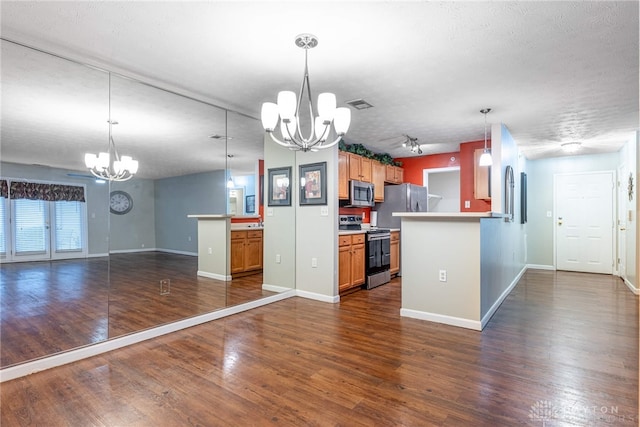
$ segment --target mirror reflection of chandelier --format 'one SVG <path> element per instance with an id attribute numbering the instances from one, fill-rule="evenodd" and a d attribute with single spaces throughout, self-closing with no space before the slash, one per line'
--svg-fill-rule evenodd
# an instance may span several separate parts
<path id="1" fill-rule="evenodd" d="M 351 112 L 347 107 L 336 108 L 336 96 L 332 93 L 322 93 L 318 96 L 316 117 L 310 87 L 307 60 L 308 50 L 318 45 L 318 39 L 310 34 L 301 34 L 296 37 L 295 44 L 305 50 L 305 65 L 303 79 L 298 99 L 293 91 L 282 91 L 278 93 L 277 103 L 265 102 L 262 107 L 261 117 L 264 129 L 276 143 L 293 150 L 312 151 L 331 147 L 338 143 L 347 132 L 351 121 Z M 303 136 L 300 117 L 305 85 L 307 89 L 309 125 L 308 137 Z M 328 143 L 332 122 L 337 135 L 336 139 Z M 280 130 L 283 140 L 278 139 L 273 133 L 280 121 Z"/>
<path id="2" fill-rule="evenodd" d="M 112 127 L 119 123 L 111 119 L 111 73 L 109 73 L 109 105 L 108 109 L 109 119 L 109 144 L 107 152 L 101 152 L 97 155 L 92 153 L 85 153 L 85 165 L 96 178 L 111 181 L 126 181 L 132 178 L 138 169 L 138 161 L 129 156 L 120 156 L 116 148 L 112 135 Z"/>

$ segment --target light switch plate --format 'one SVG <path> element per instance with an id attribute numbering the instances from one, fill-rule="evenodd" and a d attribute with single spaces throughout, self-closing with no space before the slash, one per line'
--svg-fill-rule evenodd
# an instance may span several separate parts
<path id="1" fill-rule="evenodd" d="M 273 208 L 267 208 L 267 216 L 273 216 Z"/>
<path id="2" fill-rule="evenodd" d="M 321 206 L 320 211 L 320 215 L 323 216 L 328 216 L 328 211 L 329 211 L 327 206 Z"/>

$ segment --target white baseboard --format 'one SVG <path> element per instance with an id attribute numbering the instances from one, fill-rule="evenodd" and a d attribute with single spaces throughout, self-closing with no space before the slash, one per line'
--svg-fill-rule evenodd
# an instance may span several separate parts
<path id="1" fill-rule="evenodd" d="M 450 316 L 427 312 L 401 308 L 400 312 L 400 316 L 439 323 L 481 331 L 481 322 L 474 320 Z"/>
<path id="2" fill-rule="evenodd" d="M 315 300 L 323 302 L 333 303 L 337 303 L 340 301 L 340 297 L 338 295 L 334 296 L 330 296 L 322 294 L 320 294 L 299 290 L 295 290 L 297 296 L 304 298 Z"/>
<path id="3" fill-rule="evenodd" d="M 278 293 L 292 290 L 294 289 L 290 288 L 279 286 L 267 284 L 262 283 L 262 289 L 267 291 L 276 292 Z"/>
<path id="4" fill-rule="evenodd" d="M 150 252 L 157 251 L 157 249 L 155 248 L 142 248 L 138 249 L 130 249 L 114 250 L 110 250 L 109 253 L 112 254 L 133 253 L 146 252 Z"/>
<path id="5" fill-rule="evenodd" d="M 161 252 L 174 254 L 192 256 L 198 256 L 197 252 L 180 251 L 178 250 L 160 248 L 156 248 L 155 250 Z"/>
<path id="6" fill-rule="evenodd" d="M 636 295 L 639 295 L 640 293 L 640 289 L 634 286 L 628 279 L 624 278 L 624 282 L 629 289 Z"/>
<path id="7" fill-rule="evenodd" d="M 497 310 L 504 300 L 517 284 L 523 275 L 529 267 L 525 265 L 518 274 L 512 281 L 509 286 L 508 286 L 494 303 L 485 315 L 481 320 L 481 328 L 483 329 Z"/>
<path id="8" fill-rule="evenodd" d="M 525 269 L 533 269 L 546 270 L 550 270 L 554 271 L 556 270 L 555 266 L 551 265 L 528 264 L 527 264 L 525 267 L 527 268 Z"/>
<path id="9" fill-rule="evenodd" d="M 204 323 L 225 317 L 295 296 L 293 289 L 288 292 L 284 292 L 246 303 L 222 309 L 209 313 L 175 322 L 99 343 L 61 353 L 48 357 L 10 367 L 0 370 L 0 383 L 66 364 L 124 347 Z"/>
<path id="10" fill-rule="evenodd" d="M 109 256 L 109 255 L 108 251 L 107 253 L 103 253 L 89 254 L 88 253 L 87 258 L 107 257 Z"/>
<path id="11" fill-rule="evenodd" d="M 228 281 L 232 280 L 232 279 L 231 275 L 223 275 L 215 273 L 207 272 L 199 270 L 198 270 L 196 275 L 200 276 L 223 281 Z"/>

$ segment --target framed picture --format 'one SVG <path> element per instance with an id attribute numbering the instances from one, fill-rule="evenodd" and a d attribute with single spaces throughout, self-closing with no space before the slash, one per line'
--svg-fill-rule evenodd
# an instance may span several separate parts
<path id="1" fill-rule="evenodd" d="M 326 166 L 326 162 L 303 165 L 299 166 L 300 178 L 300 205 L 327 205 L 327 187 Z"/>
<path id="2" fill-rule="evenodd" d="M 268 169 L 268 206 L 291 206 L 290 180 L 292 168 L 290 167 L 278 168 Z"/>
<path id="3" fill-rule="evenodd" d="M 246 212 L 249 213 L 255 213 L 255 195 L 249 195 L 245 197 L 246 201 Z"/>

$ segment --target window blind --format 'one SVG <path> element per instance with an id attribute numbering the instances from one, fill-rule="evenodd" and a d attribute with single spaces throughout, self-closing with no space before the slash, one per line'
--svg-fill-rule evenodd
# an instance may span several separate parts
<path id="1" fill-rule="evenodd" d="M 57 252 L 82 251 L 82 246 L 83 214 L 81 202 L 61 201 L 55 202 L 55 222 L 56 226 L 55 233 L 55 243 L 54 250 Z"/>
<path id="2" fill-rule="evenodd" d="M 48 249 L 47 244 L 48 231 L 47 226 L 47 216 L 46 202 L 42 200 L 18 199 L 13 200 L 14 205 L 15 237 L 15 254 L 36 253 L 46 253 Z"/>

